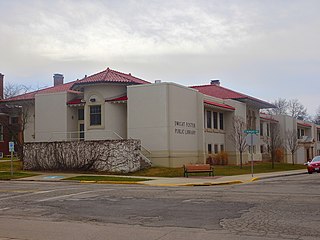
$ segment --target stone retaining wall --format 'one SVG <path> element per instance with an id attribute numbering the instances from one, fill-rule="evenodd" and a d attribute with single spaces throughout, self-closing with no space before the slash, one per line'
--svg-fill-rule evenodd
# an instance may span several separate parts
<path id="1" fill-rule="evenodd" d="M 151 166 L 151 162 L 146 162 L 147 160 L 141 157 L 141 140 L 128 139 L 130 140 L 112 140 L 90 141 L 51 142 L 24 143 L 24 170 L 79 170 L 83 171 L 88 170 L 124 173 L 133 172 L 141 169 L 141 167 Z"/>

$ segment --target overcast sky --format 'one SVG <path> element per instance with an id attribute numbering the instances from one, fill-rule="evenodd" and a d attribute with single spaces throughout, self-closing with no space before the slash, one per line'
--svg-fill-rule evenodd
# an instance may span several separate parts
<path id="1" fill-rule="evenodd" d="M 13 83 L 30 85 L 35 89 L 53 85 L 52 74 L 57 73 L 64 74 L 66 82 L 109 68 L 128 73 L 152 82 L 157 79 L 188 85 L 208 84 L 211 79 L 221 79 L 221 85 L 270 102 L 280 97 L 290 99 L 296 98 L 307 107 L 309 114 L 314 114 L 320 103 L 320 27 L 319 0 L 206 0 L 183 0 L 179 1 L 169 0 L 136 0 L 74 1 L 0 0 L 1 17 L 0 26 L 0 72 L 5 74 L 5 80 Z"/>

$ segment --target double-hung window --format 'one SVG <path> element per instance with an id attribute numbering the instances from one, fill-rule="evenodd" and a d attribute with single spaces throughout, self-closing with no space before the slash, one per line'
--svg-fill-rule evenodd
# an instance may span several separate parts
<path id="1" fill-rule="evenodd" d="M 222 131 L 224 128 L 224 122 L 223 113 L 219 113 L 219 127 Z"/>
<path id="2" fill-rule="evenodd" d="M 212 118 L 211 111 L 207 111 L 207 128 L 212 128 Z"/>
<path id="3" fill-rule="evenodd" d="M 101 125 L 101 105 L 91 105 L 90 108 L 90 126 L 94 126 Z"/>
<path id="4" fill-rule="evenodd" d="M 217 112 L 213 112 L 213 127 L 214 129 L 218 129 L 218 113 Z"/>

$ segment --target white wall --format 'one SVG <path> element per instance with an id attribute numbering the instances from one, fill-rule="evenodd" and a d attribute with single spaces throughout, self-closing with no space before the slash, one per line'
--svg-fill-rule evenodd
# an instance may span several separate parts
<path id="1" fill-rule="evenodd" d="M 128 87 L 128 137 L 141 139 L 144 146 L 152 152 L 152 158 L 153 164 L 161 166 L 180 166 L 185 163 L 192 162 L 204 162 L 203 115 L 203 99 L 202 94 L 195 90 L 172 83 L 160 83 L 156 84 L 133 86 Z"/>
<path id="2" fill-rule="evenodd" d="M 121 136 L 123 138 L 127 138 L 127 112 L 125 103 L 115 103 L 105 102 L 105 100 L 112 99 L 122 96 L 126 94 L 126 85 L 121 85 L 105 84 L 101 85 L 97 85 L 89 86 L 85 86 L 84 91 L 84 98 L 86 102 L 85 109 L 85 119 L 86 139 L 119 139 L 117 135 Z M 90 120 L 89 105 L 96 105 L 98 104 L 102 106 L 102 126 L 90 126 Z M 90 98 L 94 96 L 97 102 L 90 102 Z"/>
<path id="3" fill-rule="evenodd" d="M 67 92 L 57 92 L 59 93 L 37 94 L 35 97 L 35 141 L 59 141 L 67 139 L 67 107 Z"/>

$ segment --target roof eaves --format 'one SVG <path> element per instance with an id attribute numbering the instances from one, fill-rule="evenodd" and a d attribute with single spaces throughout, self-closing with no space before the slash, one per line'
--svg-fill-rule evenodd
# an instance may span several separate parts
<path id="1" fill-rule="evenodd" d="M 221 108 L 231 110 L 233 110 L 234 112 L 235 108 L 233 107 L 225 104 L 212 102 L 210 101 L 204 100 L 204 104 L 206 104 Z"/>

